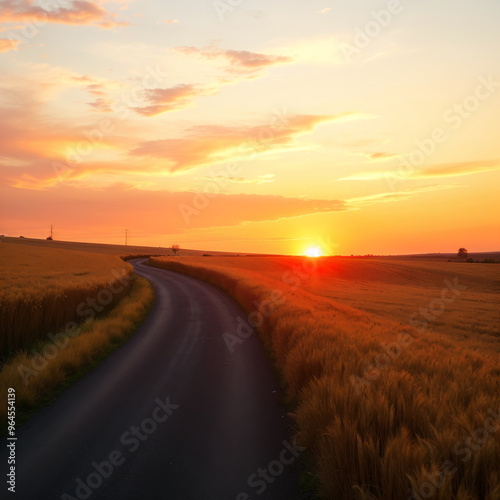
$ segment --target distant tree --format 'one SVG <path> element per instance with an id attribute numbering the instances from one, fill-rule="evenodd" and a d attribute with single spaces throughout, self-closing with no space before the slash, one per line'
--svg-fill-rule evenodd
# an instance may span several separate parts
<path id="1" fill-rule="evenodd" d="M 461 247 L 458 251 L 457 256 L 461 258 L 467 258 L 468 256 L 468 252 L 466 248 Z"/>
<path id="2" fill-rule="evenodd" d="M 176 244 L 171 246 L 171 249 L 176 257 L 178 254 L 179 249 L 180 251 L 180 245 Z"/>

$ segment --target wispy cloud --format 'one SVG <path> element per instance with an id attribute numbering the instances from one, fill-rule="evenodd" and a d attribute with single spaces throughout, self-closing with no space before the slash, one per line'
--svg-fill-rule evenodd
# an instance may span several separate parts
<path id="1" fill-rule="evenodd" d="M 358 172 L 341 178 L 336 180 L 343 181 L 367 181 L 392 178 L 397 179 L 423 179 L 439 177 L 457 177 L 498 170 L 500 170 L 500 160 L 486 160 L 488 161 L 462 162 L 434 165 L 427 167 L 416 167 L 412 170 L 405 169 L 404 175 L 400 174 L 397 169 L 392 170 L 366 171 Z"/>
<path id="2" fill-rule="evenodd" d="M 136 112 L 145 116 L 155 116 L 162 113 L 182 109 L 191 105 L 194 98 L 200 95 L 209 95 L 217 91 L 206 88 L 202 88 L 192 84 L 183 84 L 169 88 L 165 88 L 149 89 L 144 91 L 144 101 L 150 103 L 148 106 L 131 108 Z"/>
<path id="3" fill-rule="evenodd" d="M 128 185 L 116 184 L 104 190 L 88 188 L 83 198 L 80 188 L 68 186 L 53 187 L 40 191 L 32 191 L 20 189 L 2 190 L 2 210 L 7 219 L 14 220 L 23 226 L 36 218 L 49 220 L 60 216 L 61 206 L 71 206 L 71 225 L 79 228 L 81 232 L 90 231 L 94 232 L 100 228 L 122 227 L 126 218 L 130 216 L 129 208 L 134 207 L 133 220 L 140 221 L 141 230 L 147 233 L 165 234 L 165 217 L 168 217 L 169 233 L 180 233 L 197 228 L 207 228 L 236 226 L 251 223 L 305 216 L 310 214 L 337 212 L 346 209 L 343 200 L 305 199 L 272 195 L 240 194 L 220 194 L 211 200 L 210 206 L 191 219 L 187 223 L 179 207 L 184 206 L 192 206 L 195 193 L 190 191 L 171 192 L 163 190 L 159 191 L 149 191 L 132 188 Z"/>
<path id="4" fill-rule="evenodd" d="M 240 184 L 257 184 L 257 185 L 266 183 L 275 182 L 275 174 L 265 174 L 253 178 L 237 177 L 239 178 L 231 177 L 224 177 L 220 176 L 212 177 L 203 177 L 199 178 L 200 180 L 211 181 L 215 180 L 226 181 L 233 183 Z"/>
<path id="5" fill-rule="evenodd" d="M 149 157 L 166 160 L 166 169 L 171 172 L 185 171 L 197 167 L 221 162 L 236 158 L 241 158 L 272 151 L 277 151 L 291 149 L 295 146 L 294 141 L 296 137 L 310 132 L 319 124 L 345 118 L 354 114 L 350 112 L 338 115 L 296 115 L 288 118 L 285 126 L 272 131 L 268 134 L 262 133 L 268 131 L 266 127 L 256 126 L 229 127 L 214 125 L 205 125 L 195 126 L 188 129 L 185 137 L 174 139 L 168 139 L 142 142 L 138 147 L 130 151 L 130 156 Z M 265 139 L 258 139 L 264 135 Z"/>
<path id="6" fill-rule="evenodd" d="M 317 14 L 325 14 L 332 10 L 331 9 L 330 7 L 327 7 L 317 11 Z"/>
<path id="7" fill-rule="evenodd" d="M 190 46 L 184 46 L 174 48 L 179 52 L 209 60 L 219 60 L 228 63 L 224 70 L 229 73 L 240 72 L 253 72 L 277 65 L 289 63 L 293 61 L 291 57 L 279 55 L 271 55 L 251 52 L 243 50 L 225 50 L 214 47 L 199 48 Z"/>
<path id="8" fill-rule="evenodd" d="M 215 77 L 214 82 L 204 85 L 200 85 L 189 83 L 184 83 L 168 88 L 160 88 L 145 90 L 143 94 L 144 99 L 149 105 L 131 108 L 136 112 L 147 117 L 155 116 L 167 112 L 176 111 L 191 106 L 195 98 L 199 96 L 209 96 L 217 94 L 222 86 L 238 83 L 243 80 L 256 78 L 262 75 L 262 71 L 269 67 L 290 62 L 291 58 L 283 56 L 268 55 L 244 51 L 224 50 L 213 47 L 199 49 L 195 47 L 175 47 L 176 52 L 193 56 L 206 60 L 222 61 L 223 65 L 221 69 L 222 73 Z"/>
<path id="9" fill-rule="evenodd" d="M 21 42 L 21 41 L 17 40 L 13 40 L 0 38 L 0 53 L 8 52 L 8 51 L 12 50 L 16 50 Z"/>
<path id="10" fill-rule="evenodd" d="M 377 203 L 397 202 L 412 198 L 422 193 L 425 193 L 456 188 L 459 186 L 453 185 L 434 185 L 430 186 L 426 186 L 394 192 L 377 193 L 377 194 L 360 197 L 351 198 L 346 201 L 348 206 L 357 207 L 364 205 L 369 205 Z"/>
<path id="11" fill-rule="evenodd" d="M 112 101 L 108 99 L 103 98 L 99 98 L 95 100 L 87 103 L 90 107 L 96 111 L 109 113 L 113 111 L 112 107 Z"/>
<path id="12" fill-rule="evenodd" d="M 73 1 L 70 7 L 59 7 L 56 9 L 47 10 L 34 4 L 33 0 L 4 0 L 2 3 L 2 9 L 0 13 L 0 22 L 14 23 L 15 22 L 31 20 L 40 20 L 45 22 L 72 25 L 93 25 L 107 29 L 119 26 L 128 26 L 129 22 L 118 21 L 115 14 L 107 11 L 95 2 L 83 0 L 77 0 Z"/>
<path id="13" fill-rule="evenodd" d="M 415 170 L 412 175 L 413 178 L 451 177 L 461 176 L 497 170 L 500 170 L 500 160 L 491 160 L 487 161 L 467 162 L 461 162 L 437 165 Z"/>
<path id="14" fill-rule="evenodd" d="M 370 160 L 375 162 L 380 161 L 384 161 L 400 156 L 397 154 L 385 152 L 367 152 L 363 154 L 370 159 Z"/>
<path id="15" fill-rule="evenodd" d="M 113 101 L 107 97 L 107 90 L 105 85 L 101 83 L 90 83 L 86 88 L 87 92 L 96 98 L 95 100 L 87 103 L 90 107 L 96 111 L 103 112 L 112 112 L 112 105 Z M 86 81 L 84 76 L 80 81 Z"/>

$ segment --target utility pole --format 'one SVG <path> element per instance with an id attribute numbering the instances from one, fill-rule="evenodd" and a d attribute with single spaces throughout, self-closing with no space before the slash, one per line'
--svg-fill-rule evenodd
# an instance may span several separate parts
<path id="1" fill-rule="evenodd" d="M 51 223 L 50 230 L 50 238 L 53 239 L 53 226 Z"/>
<path id="2" fill-rule="evenodd" d="M 127 247 L 128 243 L 128 229 L 125 229 L 125 244 Z"/>

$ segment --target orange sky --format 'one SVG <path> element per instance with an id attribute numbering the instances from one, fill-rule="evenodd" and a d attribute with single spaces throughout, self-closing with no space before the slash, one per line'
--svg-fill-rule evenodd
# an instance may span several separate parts
<path id="1" fill-rule="evenodd" d="M 498 2 L 483 0 L 474 3 L 445 0 L 351 2 L 347 0 L 302 2 L 252 0 L 233 7 L 231 2 L 194 1 L 169 5 L 159 0 L 50 1 L 5 0 L 0 3 L 0 234 L 44 238 L 53 223 L 57 240 L 122 243 L 127 227 L 130 244 L 250 252 L 302 253 L 313 244 L 333 254 L 453 252 L 461 245 L 472 251 L 500 250 L 498 185 L 500 168 L 498 133 L 500 97 Z"/>

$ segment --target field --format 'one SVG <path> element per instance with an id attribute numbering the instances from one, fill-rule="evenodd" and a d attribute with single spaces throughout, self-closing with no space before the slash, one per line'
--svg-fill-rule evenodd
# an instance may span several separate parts
<path id="1" fill-rule="evenodd" d="M 48 247 L 3 239 L 0 245 L 0 414 L 3 428 L 5 421 L 7 388 L 16 387 L 18 422 L 24 420 L 30 412 L 75 377 L 79 377 L 124 341 L 144 318 L 153 302 L 154 294 L 150 286 L 144 279 L 132 278 L 132 267 L 116 255 L 92 253 L 75 250 Z"/>
<path id="2" fill-rule="evenodd" d="M 90 317 L 94 317 L 110 309 L 128 290 L 129 282 L 126 278 L 131 274 L 132 267 L 124 262 L 117 255 L 99 255 L 92 253 L 11 243 L 6 243 L 4 239 L 0 244 L 0 357 L 4 358 L 17 350 L 28 347 L 50 333 L 54 333 L 70 322 L 78 322 Z"/>
<path id="3" fill-rule="evenodd" d="M 499 500 L 500 492 L 500 359 L 499 297 L 500 266 L 492 264 L 458 263 L 434 260 L 255 257 L 153 258 L 151 264 L 206 279 L 229 292 L 248 311 L 248 325 L 258 328 L 287 384 L 289 399 L 294 404 L 298 438 L 308 448 L 313 470 L 319 479 L 322 496 L 328 499 L 415 499 Z M 236 332 L 223 338 L 230 349 L 244 349 L 244 336 Z"/>
<path id="4" fill-rule="evenodd" d="M 426 320 L 419 312 L 419 307 L 426 308 L 433 299 L 439 299 L 445 280 L 458 280 L 458 285 L 468 287 L 461 291 L 460 299 L 447 304 L 446 310 L 441 313 L 431 322 L 433 331 L 471 339 L 476 333 L 497 335 L 500 330 L 500 266 L 480 264 L 450 263 L 441 261 L 333 258 L 325 258 L 314 261 L 297 258 L 248 258 L 210 257 L 210 264 L 229 270 L 242 272 L 256 280 L 267 280 L 271 286 L 282 286 L 287 281 L 300 280 L 300 290 L 363 310 L 372 314 L 395 320 L 403 324 L 412 324 L 411 316 L 416 313 L 415 324 Z M 181 258 L 182 262 L 201 261 Z M 314 265 L 314 272 L 309 272 L 311 261 Z"/>
<path id="5" fill-rule="evenodd" d="M 138 255 L 161 255 L 170 256 L 174 254 L 170 248 L 127 245 L 118 245 L 95 243 L 88 243 L 64 241 L 52 240 L 47 240 L 28 238 L 0 237 L 0 243 L 11 243 L 17 246 L 44 248 L 96 253 L 115 256 Z M 180 248 L 179 254 L 185 256 L 202 256 L 206 251 Z M 231 255 L 231 252 L 209 252 L 214 255 Z"/>

